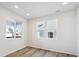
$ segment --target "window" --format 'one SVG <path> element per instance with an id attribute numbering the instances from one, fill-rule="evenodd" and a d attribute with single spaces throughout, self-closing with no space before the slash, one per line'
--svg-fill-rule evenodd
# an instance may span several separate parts
<path id="1" fill-rule="evenodd" d="M 37 31 L 37 37 L 40 38 L 47 38 L 51 39 L 52 38 L 56 38 L 56 34 L 57 26 L 57 19 L 52 19 L 54 20 L 44 20 L 38 21 L 36 25 Z"/>
<path id="2" fill-rule="evenodd" d="M 7 20 L 6 23 L 6 38 L 21 38 L 22 36 L 22 23 L 21 22 L 17 22 L 13 20 L 11 21 L 12 20 Z"/>
<path id="3" fill-rule="evenodd" d="M 37 27 L 36 25 L 37 29 L 38 38 L 44 38 L 45 34 L 45 22 L 41 21 L 43 22 L 37 22 Z"/>
<path id="4" fill-rule="evenodd" d="M 56 19 L 54 20 L 47 20 L 47 28 L 46 26 L 48 34 L 48 38 L 56 38 L 56 34 L 57 24 L 57 20 Z"/>

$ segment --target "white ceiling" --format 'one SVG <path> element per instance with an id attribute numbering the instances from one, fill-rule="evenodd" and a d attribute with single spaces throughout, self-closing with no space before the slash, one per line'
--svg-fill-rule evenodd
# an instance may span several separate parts
<path id="1" fill-rule="evenodd" d="M 62 5 L 63 2 L 0 2 L 0 5 L 5 7 L 6 8 L 7 8 L 12 11 L 15 12 L 20 15 L 26 18 L 27 19 L 38 17 L 39 17 L 51 14 L 55 13 L 57 10 L 60 10 L 61 12 L 72 9 L 76 8 L 79 4 L 78 2 L 68 2 L 68 4 L 66 5 Z M 14 5 L 18 5 L 20 7 L 18 9 L 14 8 Z M 30 15 L 28 16 L 25 14 L 30 13 Z"/>

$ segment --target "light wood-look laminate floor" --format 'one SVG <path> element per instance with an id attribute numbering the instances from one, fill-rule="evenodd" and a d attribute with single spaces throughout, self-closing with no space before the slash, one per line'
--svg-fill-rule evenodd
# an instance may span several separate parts
<path id="1" fill-rule="evenodd" d="M 63 53 L 51 51 L 37 48 L 31 47 L 26 47 L 22 49 L 10 54 L 4 57 L 76 57 L 76 55 L 74 55 Z"/>

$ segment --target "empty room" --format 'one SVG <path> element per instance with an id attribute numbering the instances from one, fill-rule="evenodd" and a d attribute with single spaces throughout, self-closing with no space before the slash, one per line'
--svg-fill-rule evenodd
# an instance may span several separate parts
<path id="1" fill-rule="evenodd" d="M 78 57 L 79 55 L 79 2 L 0 2 L 0 57 Z"/>

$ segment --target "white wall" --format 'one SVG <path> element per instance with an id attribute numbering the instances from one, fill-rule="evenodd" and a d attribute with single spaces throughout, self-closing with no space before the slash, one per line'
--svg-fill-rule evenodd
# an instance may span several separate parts
<path id="1" fill-rule="evenodd" d="M 72 10 L 68 11 L 61 13 L 58 15 L 54 15 L 43 17 L 41 19 L 41 17 L 37 19 L 35 19 L 29 20 L 29 26 L 28 24 L 29 28 L 28 31 L 29 29 L 28 33 L 29 31 L 29 42 L 28 40 L 29 44 L 28 42 L 29 46 L 31 46 L 36 47 L 44 49 L 48 49 L 49 50 L 61 52 L 73 54 L 76 54 L 76 31 L 75 33 L 76 29 L 76 20 L 75 22 L 76 18 L 76 10 Z M 57 33 L 57 39 L 46 39 L 48 38 L 42 39 L 38 39 L 36 35 L 36 32 L 35 25 L 37 21 L 42 21 L 42 20 L 46 21 L 49 20 L 53 20 L 54 19 L 58 19 L 58 24 L 57 28 L 58 26 Z"/>
<path id="2" fill-rule="evenodd" d="M 27 23 L 26 19 L 23 18 L 12 12 L 11 12 L 8 10 L 0 7 L 0 56 L 4 56 L 15 51 L 24 47 L 27 46 Z M 6 27 L 5 20 L 6 22 L 6 18 L 10 18 L 14 19 L 18 21 L 21 21 L 23 24 L 23 34 L 22 38 L 17 39 L 19 38 L 15 39 L 17 38 L 13 39 L 8 39 L 5 37 L 6 31 L 5 33 L 6 28 L 5 25 Z"/>
<path id="3" fill-rule="evenodd" d="M 77 34 L 77 54 L 79 57 L 79 8 L 77 8 L 77 13 L 76 11 L 77 15 L 77 32 L 76 30 Z"/>

